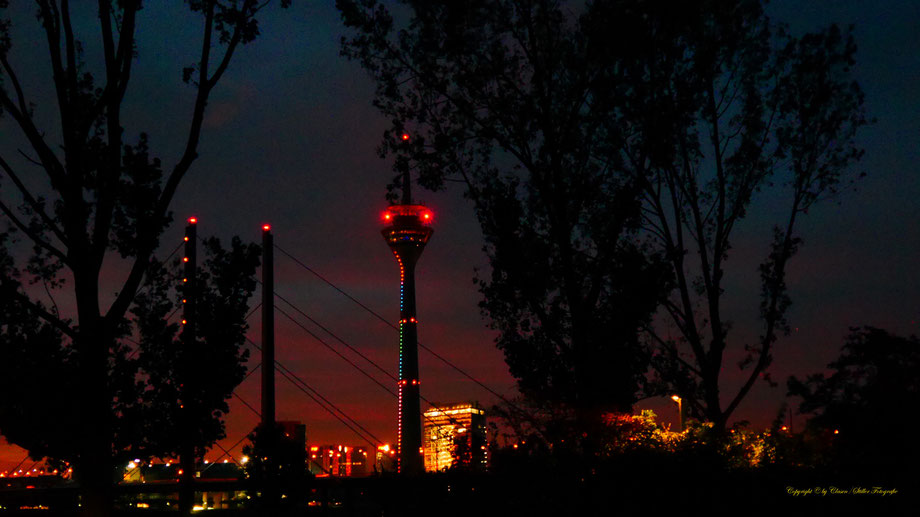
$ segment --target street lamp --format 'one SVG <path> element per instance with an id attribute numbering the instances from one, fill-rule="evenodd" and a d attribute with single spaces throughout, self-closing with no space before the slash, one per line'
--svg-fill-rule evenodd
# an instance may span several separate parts
<path id="1" fill-rule="evenodd" d="M 680 426 L 680 432 L 683 432 L 684 428 L 684 417 L 682 409 L 682 399 L 679 395 L 674 395 L 670 398 L 678 405 L 679 418 Z"/>

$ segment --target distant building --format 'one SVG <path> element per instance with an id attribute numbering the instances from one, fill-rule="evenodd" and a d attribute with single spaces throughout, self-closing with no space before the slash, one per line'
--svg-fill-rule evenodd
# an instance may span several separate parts
<path id="1" fill-rule="evenodd" d="M 424 413 L 423 422 L 423 442 L 425 471 L 435 472 L 454 467 L 467 468 L 473 470 L 485 470 L 488 463 L 485 413 L 476 401 L 446 405 L 436 405 Z"/>
<path id="2" fill-rule="evenodd" d="M 281 429 L 285 438 L 290 439 L 299 445 L 300 450 L 304 450 L 306 446 L 306 426 L 302 423 L 298 421 L 277 421 L 276 423 Z"/>
<path id="3" fill-rule="evenodd" d="M 377 449 L 374 468 L 376 472 L 396 472 L 397 467 L 396 454 L 396 449 L 387 444 L 376 447 Z"/>
<path id="4" fill-rule="evenodd" d="M 308 458 L 310 472 L 319 477 L 331 476 L 336 477 L 357 477 L 369 475 L 369 461 L 367 448 L 360 446 L 355 447 L 342 445 L 320 445 L 309 447 Z"/>

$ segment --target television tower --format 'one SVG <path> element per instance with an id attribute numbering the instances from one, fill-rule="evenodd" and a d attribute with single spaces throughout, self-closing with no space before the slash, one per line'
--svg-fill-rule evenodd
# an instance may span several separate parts
<path id="1" fill-rule="evenodd" d="M 419 378 L 415 289 L 415 266 L 433 232 L 431 225 L 433 213 L 425 206 L 413 204 L 411 198 L 410 179 L 407 171 L 403 180 L 402 202 L 388 207 L 383 216 L 386 225 L 381 232 L 400 266 L 400 299 L 399 344 L 397 464 L 398 473 L 412 475 L 424 472 L 422 453 L 420 411 Z"/>

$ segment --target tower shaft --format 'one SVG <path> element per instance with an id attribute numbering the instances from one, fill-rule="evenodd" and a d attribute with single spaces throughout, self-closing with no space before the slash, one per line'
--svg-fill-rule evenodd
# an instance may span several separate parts
<path id="1" fill-rule="evenodd" d="M 421 436 L 420 386 L 419 375 L 415 281 L 415 266 L 433 232 L 430 226 L 432 215 L 428 209 L 419 205 L 404 204 L 390 206 L 383 218 L 391 223 L 381 231 L 400 267 L 400 313 L 399 326 L 398 410 L 397 449 L 397 468 L 399 473 L 410 475 L 419 474 L 424 471 Z"/>
<path id="2" fill-rule="evenodd" d="M 394 251 L 400 264 L 401 282 L 401 300 L 399 328 L 398 423 L 397 458 L 399 472 L 409 474 L 421 473 L 423 469 L 423 458 L 419 452 L 421 445 L 420 399 L 415 290 L 415 264 L 417 257 L 401 257 L 398 251 Z"/>

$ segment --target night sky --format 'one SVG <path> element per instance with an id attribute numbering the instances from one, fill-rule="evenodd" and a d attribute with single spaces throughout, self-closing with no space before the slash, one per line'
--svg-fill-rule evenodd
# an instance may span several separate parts
<path id="1" fill-rule="evenodd" d="M 240 51 L 211 98 L 198 157 L 172 205 L 177 222 L 195 214 L 199 220 L 199 234 L 259 240 L 261 224 L 272 224 L 276 244 L 393 322 L 398 316 L 398 267 L 379 233 L 390 164 L 378 158 L 374 149 L 388 123 L 372 108 L 373 83 L 358 65 L 338 56 L 341 23 L 332 2 L 298 2 L 286 12 L 275 6 L 265 9 L 260 25 L 262 37 Z M 858 79 L 866 94 L 868 113 L 878 120 L 859 135 L 867 154 L 858 167 L 869 175 L 835 201 L 818 204 L 798 226 L 804 245 L 792 262 L 787 283 L 794 303 L 788 314 L 794 333 L 778 342 L 772 373 L 780 388 L 759 384 L 733 416 L 761 427 L 769 424 L 785 396 L 785 378 L 820 371 L 835 357 L 850 326 L 873 325 L 900 334 L 916 334 L 920 311 L 920 284 L 915 265 L 920 252 L 920 179 L 915 168 L 920 159 L 920 36 L 920 5 L 915 2 L 787 1 L 773 2 L 767 9 L 774 18 L 787 21 L 795 34 L 833 22 L 856 25 Z M 433 193 L 415 189 L 416 198 L 433 209 L 435 233 L 417 267 L 420 340 L 508 398 L 516 395 L 514 383 L 478 310 L 473 268 L 487 267 L 475 218 L 458 185 L 449 183 L 445 192 Z M 138 23 L 138 54 L 123 118 L 129 137 L 147 131 L 153 148 L 166 164 L 174 163 L 180 152 L 194 92 L 181 81 L 181 69 L 195 61 L 197 18 L 188 16 L 173 2 L 146 2 Z M 277 358 L 381 439 L 395 442 L 396 400 L 278 313 L 276 319 Z M 276 291 L 395 375 L 398 334 L 291 261 L 276 252 Z M 769 230 L 781 200 L 769 194 L 759 199 L 738 231 L 728 265 L 726 305 L 736 338 L 757 335 L 758 284 L 757 265 L 767 251 Z M 46 57 L 35 39 L 37 27 L 30 8 L 17 1 L 12 54 L 50 135 L 54 134 L 48 99 Z M 285 380 L 278 377 L 278 419 L 304 421 L 309 443 L 365 444 Z M 477 400 L 488 407 L 498 400 L 421 350 L 422 395 L 435 402 Z M 224 447 L 237 443 L 256 423 L 256 416 L 233 399 Z M 9 119 L 0 119 L 0 149 L 8 158 L 20 146 Z M 676 421 L 676 407 L 667 399 L 642 401 L 637 407 L 655 409 L 665 422 Z M 732 393 L 741 377 L 734 366 L 740 356 L 725 359 L 723 393 Z M 240 385 L 236 393 L 258 408 L 258 373 Z M 12 467 L 24 457 L 22 449 L 1 445 L 0 470 Z M 162 257 L 181 242 L 182 224 L 176 222 L 163 239 Z M 84 44 L 91 66 L 98 46 L 96 33 Z M 77 28 L 94 24 L 94 9 L 78 16 Z M 253 315 L 250 336 L 258 343 L 260 323 Z M 361 361 L 330 338 L 325 340 L 356 361 Z M 109 278 L 116 278 L 124 270 L 114 263 Z"/>

